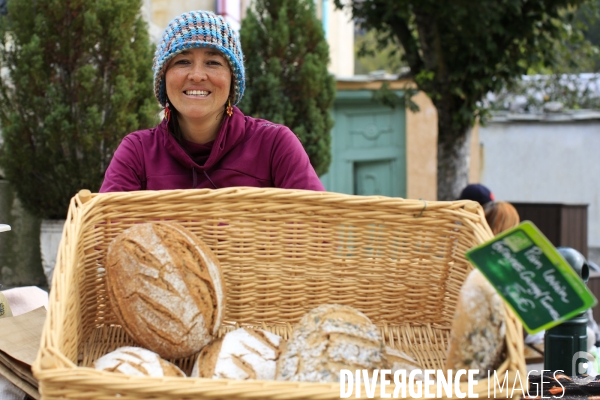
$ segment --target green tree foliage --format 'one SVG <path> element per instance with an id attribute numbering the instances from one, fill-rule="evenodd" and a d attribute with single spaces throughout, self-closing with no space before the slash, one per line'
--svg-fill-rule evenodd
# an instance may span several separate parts
<path id="1" fill-rule="evenodd" d="M 355 66 L 355 74 L 367 74 L 374 71 L 384 71 L 391 74 L 398 74 L 402 72 L 401 68 L 406 66 L 400 55 L 402 48 L 395 42 L 390 43 L 386 41 L 381 45 L 378 39 L 378 31 L 373 30 L 369 31 L 365 31 L 358 29 L 355 34 L 354 40 Z"/>
<path id="2" fill-rule="evenodd" d="M 600 72 L 600 0 L 592 0 L 592 1 L 584 4 L 577 9 L 574 20 L 577 28 L 581 31 L 588 45 L 586 48 L 592 47 L 591 51 L 588 51 L 585 55 L 589 61 L 584 60 L 583 64 L 585 68 L 574 71 L 566 71 L 562 70 L 557 72 Z M 588 61 L 592 65 L 586 65 Z"/>
<path id="3" fill-rule="evenodd" d="M 562 104 L 562 109 L 566 110 L 585 109 L 600 109 L 600 40 L 600 0 L 595 0 L 583 4 L 575 11 L 572 22 L 555 43 L 556 63 L 549 65 L 538 64 L 530 66 L 527 75 L 509 84 L 499 92 L 487 97 L 486 103 L 491 111 L 508 110 L 514 112 L 541 113 L 560 109 L 558 103 Z"/>
<path id="4" fill-rule="evenodd" d="M 155 124 L 158 108 L 152 92 L 152 53 L 146 25 L 140 15 L 141 0 L 40 0 L 32 1 L 8 0 L 8 16 L 0 18 L 0 65 L 2 72 L 0 83 L 0 120 L 4 142 L 0 156 L 0 164 L 23 204 L 32 213 L 43 218 L 65 218 L 70 198 L 81 188 L 97 191 L 114 150 L 126 133 Z"/>
<path id="5" fill-rule="evenodd" d="M 600 43 L 594 43 L 594 35 L 595 25 L 598 23 L 600 15 L 596 4 L 588 2 L 583 4 L 574 12 L 570 10 L 563 10 L 560 14 L 562 20 L 566 23 L 561 34 L 554 43 L 555 62 L 550 64 L 545 64 L 541 61 L 528 67 L 528 75 L 541 74 L 545 75 L 560 74 L 566 74 L 589 72 L 597 71 L 600 64 L 600 54 L 598 46 Z"/>
<path id="6" fill-rule="evenodd" d="M 243 112 L 254 117 L 265 119 L 288 126 L 299 138 L 309 156 L 311 163 L 318 175 L 326 174 L 331 160 L 330 131 L 334 124 L 329 112 L 335 96 L 335 80 L 326 70 L 329 59 L 329 50 L 320 21 L 316 18 L 313 0 L 256 0 L 242 22 L 240 34 L 242 46 L 245 56 L 247 88 L 240 105 Z"/>
<path id="7" fill-rule="evenodd" d="M 507 83 L 526 73 L 531 65 L 552 66 L 556 61 L 555 43 L 571 26 L 569 22 L 569 11 L 584 0 L 464 0 L 448 1 L 426 0 L 352 0 L 349 6 L 355 19 L 363 29 L 375 29 L 388 41 L 396 40 L 403 47 L 403 58 L 409 66 L 417 86 L 429 95 L 438 110 L 438 164 L 437 168 L 438 200 L 452 200 L 457 198 L 461 190 L 468 182 L 468 149 L 470 130 L 476 119 L 484 111 L 481 101 L 488 92 L 497 92 Z M 335 0 L 337 7 L 342 8 L 341 0 Z"/>

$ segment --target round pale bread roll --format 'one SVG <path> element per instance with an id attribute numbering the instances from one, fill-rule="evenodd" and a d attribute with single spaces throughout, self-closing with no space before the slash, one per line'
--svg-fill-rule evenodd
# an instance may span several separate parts
<path id="1" fill-rule="evenodd" d="M 504 307 L 503 301 L 496 291 L 479 270 L 472 270 L 469 274 L 460 291 L 457 307 L 452 324 L 446 370 L 473 369 L 479 370 L 478 378 L 487 377 L 488 370 L 494 370 L 502 364 L 505 345 L 505 336 L 506 332 Z"/>
<path id="2" fill-rule="evenodd" d="M 226 334 L 222 337 L 213 341 L 203 348 L 197 357 L 190 377 L 202 377 L 220 379 L 227 379 L 246 380 L 250 379 L 271 380 L 275 379 L 276 362 L 279 356 L 279 346 L 283 338 L 279 336 L 263 330 L 247 328 L 239 328 Z"/>
<path id="3" fill-rule="evenodd" d="M 221 325 L 225 304 L 225 291 L 223 275 L 217 259 L 205 243 L 179 224 L 159 222 L 139 224 L 124 231 L 114 239 L 109 247 L 106 258 L 107 291 L 116 316 L 123 328 L 137 344 L 157 353 L 164 358 L 180 358 L 194 354 L 211 341 Z"/>
<path id="4" fill-rule="evenodd" d="M 127 347 L 121 347 L 101 357 L 94 362 L 94 368 L 98 370 L 113 372 L 118 372 L 126 375 L 139 376 L 146 376 L 161 377 L 166 376 L 185 377 L 185 374 L 175 365 L 163 359 L 157 354 L 146 349 L 135 347 L 125 346 Z"/>
<path id="5" fill-rule="evenodd" d="M 352 307 L 339 305 L 322 305 L 308 312 L 294 328 L 289 340 L 282 347 L 282 351 L 277 364 L 276 380 L 287 381 L 328 382 L 339 382 L 340 369 L 348 369 L 352 371 L 366 369 L 372 373 L 374 369 L 381 369 L 386 363 L 383 343 L 379 329 L 362 313 Z"/>

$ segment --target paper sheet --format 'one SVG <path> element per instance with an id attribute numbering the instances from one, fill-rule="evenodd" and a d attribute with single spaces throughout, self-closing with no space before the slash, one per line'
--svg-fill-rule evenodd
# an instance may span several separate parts
<path id="1" fill-rule="evenodd" d="M 46 316 L 46 311 L 44 306 L 32 311 L 15 317 L 3 318 L 0 319 L 0 332 L 3 332 L 0 336 L 0 350 L 9 356 L 30 366 L 36 359 L 41 340 L 42 332 Z"/>
<path id="2" fill-rule="evenodd" d="M 41 339 L 43 327 L 46 317 L 46 310 L 43 306 L 30 312 L 13 317 L 0 318 L 0 369 L 0 374 L 16 386 L 27 393 L 31 398 L 39 399 L 38 386 L 37 382 L 31 372 L 31 365 L 37 356 Z"/>

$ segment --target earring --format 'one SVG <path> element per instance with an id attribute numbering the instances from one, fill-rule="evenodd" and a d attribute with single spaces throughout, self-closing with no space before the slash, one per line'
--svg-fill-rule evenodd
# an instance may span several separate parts
<path id="1" fill-rule="evenodd" d="M 171 112 L 169 108 L 169 104 L 167 101 L 166 104 L 164 111 L 164 118 L 167 122 L 167 124 L 170 120 Z"/>
<path id="2" fill-rule="evenodd" d="M 230 99 L 228 99 L 228 105 L 226 109 L 226 113 L 231 117 L 233 114 L 233 107 L 231 105 Z"/>

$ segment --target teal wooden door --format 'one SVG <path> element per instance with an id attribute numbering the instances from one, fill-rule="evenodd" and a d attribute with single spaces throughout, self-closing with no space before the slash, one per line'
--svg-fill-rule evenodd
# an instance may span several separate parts
<path id="1" fill-rule="evenodd" d="M 320 178 L 327 190 L 341 193 L 363 195 L 380 195 L 394 197 L 406 197 L 406 128 L 404 107 L 393 109 L 371 101 L 372 92 L 365 90 L 360 91 L 338 91 L 333 111 L 335 125 L 332 131 L 332 161 L 328 173 Z"/>

